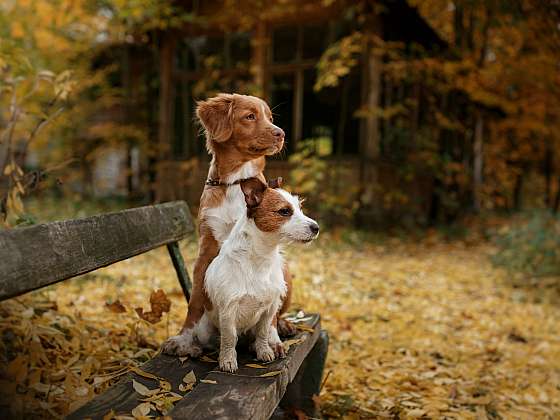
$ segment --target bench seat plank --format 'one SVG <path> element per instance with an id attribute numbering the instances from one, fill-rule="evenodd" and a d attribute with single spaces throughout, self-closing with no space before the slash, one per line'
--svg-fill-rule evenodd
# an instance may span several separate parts
<path id="1" fill-rule="evenodd" d="M 218 371 L 212 371 L 204 378 L 217 383 L 201 383 L 195 389 L 176 404 L 169 414 L 172 419 L 188 419 L 195 418 L 199 420 L 209 419 L 249 419 L 254 420 L 269 419 L 282 398 L 288 385 L 295 377 L 301 364 L 313 347 L 320 333 L 320 320 L 318 315 L 313 315 L 311 320 L 304 324 L 313 328 L 313 332 L 301 332 L 294 339 L 303 338 L 302 342 L 291 346 L 286 358 L 266 365 L 267 369 L 256 369 L 244 366 L 248 363 L 256 363 L 251 355 L 244 353 L 238 356 L 239 370 L 234 374 Z M 261 377 L 264 373 L 280 371 L 278 375 L 270 377 Z"/>
<path id="2" fill-rule="evenodd" d="M 181 239 L 194 230 L 191 214 L 186 203 L 180 201 L 137 208 L 80 219 L 47 223 L 25 228 L 18 228 L 0 231 L 0 301 L 79 275 L 83 274 Z"/>
<path id="3" fill-rule="evenodd" d="M 262 363 L 255 361 L 253 354 L 241 349 L 238 354 L 239 370 L 235 375 L 218 371 L 217 363 L 205 362 L 199 359 L 187 360 L 183 363 L 176 357 L 160 354 L 142 366 L 142 370 L 166 379 L 172 386 L 172 391 L 182 395 L 178 388 L 186 374 L 193 369 L 197 379 L 197 383 L 193 390 L 187 393 L 168 414 L 172 419 L 213 419 L 217 418 L 230 419 L 248 418 L 257 419 L 269 418 L 283 396 L 287 386 L 294 378 L 301 364 L 316 342 L 320 329 L 319 315 L 309 315 L 310 319 L 302 324 L 312 328 L 313 332 L 301 332 L 292 339 L 302 339 L 302 341 L 291 346 L 285 359 L 278 360 L 266 365 L 266 369 L 257 369 L 244 366 L 250 363 Z M 132 379 L 142 383 L 150 389 L 156 388 L 157 382 L 131 372 L 109 389 L 96 397 L 66 418 L 75 420 L 88 418 L 94 420 L 101 419 L 112 410 L 117 415 L 131 415 L 131 411 L 139 404 L 141 396 L 134 391 L 132 384 Z M 258 377 L 263 374 L 277 371 L 281 373 L 272 377 Z M 214 381 L 218 383 L 200 383 L 201 379 Z M 212 354 L 210 358 L 217 359 L 217 354 Z M 152 411 L 149 415 L 157 415 Z"/>
<path id="4" fill-rule="evenodd" d="M 141 376 L 135 373 L 129 373 L 116 384 L 69 415 L 67 419 L 72 420 L 85 419 L 100 420 L 112 410 L 117 415 L 121 414 L 131 416 L 131 411 L 140 403 L 139 398 L 144 398 L 135 392 L 132 383 L 133 379 L 152 389 L 158 388 L 158 382 L 152 379 Z M 166 380 L 171 383 L 172 391 L 181 394 L 179 387 L 184 376 L 192 370 L 198 379 L 204 378 L 210 370 L 216 369 L 217 363 L 204 362 L 197 359 L 181 361 L 177 357 L 160 354 L 140 367 L 144 372 L 151 373 Z"/>

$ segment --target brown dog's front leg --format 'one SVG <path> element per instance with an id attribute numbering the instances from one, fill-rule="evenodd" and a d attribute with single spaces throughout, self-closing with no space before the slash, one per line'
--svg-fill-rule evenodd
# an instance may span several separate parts
<path id="1" fill-rule="evenodd" d="M 206 308 L 211 309 L 211 303 L 206 293 L 204 285 L 205 274 L 208 267 L 212 261 L 219 253 L 219 245 L 213 235 L 212 230 L 203 222 L 200 226 L 200 241 L 199 254 L 195 263 L 193 277 L 193 285 L 191 301 L 189 302 L 187 314 L 182 330 L 191 329 L 201 318 Z"/>
<path id="2" fill-rule="evenodd" d="M 217 255 L 219 251 L 219 246 L 210 229 L 201 225 L 200 232 L 200 248 L 198 257 L 196 261 L 193 276 L 193 286 L 191 299 L 188 305 L 187 315 L 183 326 L 180 332 L 177 336 L 170 337 L 162 346 L 163 352 L 172 355 L 185 356 L 187 355 L 195 357 L 201 354 L 202 350 L 197 338 L 193 334 L 193 328 L 199 322 L 203 315 L 206 308 L 211 309 L 211 304 L 205 292 L 204 281 L 206 271 L 210 263 Z"/>
<path id="3" fill-rule="evenodd" d="M 277 315 L 273 321 L 273 325 L 276 324 L 279 335 L 285 337 L 292 336 L 296 334 L 297 330 L 294 324 L 286 320 L 281 318 L 281 315 L 286 312 L 289 308 L 291 303 L 292 287 L 292 276 L 286 263 L 283 268 L 284 281 L 285 281 L 287 289 L 287 293 L 277 314 Z"/>

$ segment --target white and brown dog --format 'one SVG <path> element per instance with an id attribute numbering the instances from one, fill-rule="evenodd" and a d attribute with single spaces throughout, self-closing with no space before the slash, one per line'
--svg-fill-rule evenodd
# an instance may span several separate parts
<path id="1" fill-rule="evenodd" d="M 163 351 L 169 354 L 183 356 L 189 355 L 195 357 L 201 354 L 202 348 L 195 338 L 204 312 L 213 310 L 213 306 L 208 296 L 204 282 L 206 270 L 212 261 L 218 254 L 223 243 L 228 237 L 235 224 L 246 211 L 244 196 L 239 185 L 240 180 L 258 176 L 264 183 L 265 156 L 274 155 L 282 150 L 285 136 L 283 130 L 273 124 L 271 111 L 265 101 L 255 97 L 233 94 L 220 94 L 215 97 L 198 103 L 197 116 L 206 132 L 207 148 L 212 157 L 207 181 L 200 201 L 199 212 L 199 253 L 194 268 L 192 297 L 189 302 L 187 316 L 182 329 L 178 335 L 169 338 L 163 345 Z M 283 277 L 287 291 L 279 310 L 277 316 L 286 311 L 290 304 L 291 288 L 291 279 L 288 269 L 283 266 Z M 273 323 L 281 334 L 288 335 L 295 330 L 293 326 L 284 320 L 274 318 Z"/>
<path id="2" fill-rule="evenodd" d="M 223 242 L 219 254 L 211 263 L 206 271 L 205 287 L 213 308 L 204 314 L 194 331 L 194 339 L 203 347 L 207 345 L 218 328 L 220 335 L 219 365 L 222 370 L 233 372 L 237 370 L 236 344 L 239 335 L 250 331 L 255 338 L 254 347 L 258 360 L 271 361 L 276 357 L 284 357 L 284 350 L 277 332 L 272 323 L 285 297 L 287 290 L 283 275 L 283 259 L 281 253 L 281 245 L 290 242 L 306 243 L 316 238 L 319 232 L 319 225 L 302 212 L 298 198 L 279 188 L 277 182 L 268 186 L 257 177 L 239 181 L 246 205 L 246 213 L 239 218 L 227 239 Z"/>

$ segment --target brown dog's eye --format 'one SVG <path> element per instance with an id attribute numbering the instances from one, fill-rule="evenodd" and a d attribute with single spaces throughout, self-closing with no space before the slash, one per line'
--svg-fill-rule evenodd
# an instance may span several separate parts
<path id="1" fill-rule="evenodd" d="M 277 211 L 281 216 L 288 217 L 292 215 L 293 214 L 293 210 L 289 207 L 284 207 Z"/>
<path id="2" fill-rule="evenodd" d="M 256 118 L 255 114 L 253 113 L 252 113 L 248 115 L 247 114 L 246 119 L 251 120 L 255 120 Z"/>

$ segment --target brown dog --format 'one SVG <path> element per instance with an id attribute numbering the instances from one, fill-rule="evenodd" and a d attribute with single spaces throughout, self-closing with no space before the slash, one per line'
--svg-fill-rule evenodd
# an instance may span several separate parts
<path id="1" fill-rule="evenodd" d="M 204 284 L 206 270 L 211 262 L 218 254 L 222 243 L 228 236 L 236 222 L 246 210 L 245 200 L 239 184 L 241 180 L 253 177 L 257 177 L 264 181 L 265 156 L 275 155 L 283 148 L 285 135 L 284 131 L 272 123 L 272 114 L 267 104 L 257 97 L 234 94 L 220 94 L 205 101 L 198 102 L 197 115 L 206 133 L 207 148 L 212 157 L 207 181 L 200 201 L 199 214 L 199 254 L 195 263 L 192 295 L 189 303 L 187 317 L 179 335 L 171 337 L 163 344 L 163 351 L 168 354 L 184 356 L 189 355 L 195 357 L 201 354 L 202 348 L 195 337 L 205 333 L 197 328 L 204 311 L 212 308 L 206 292 Z M 285 266 L 284 277 L 287 287 L 287 293 L 279 313 L 285 312 L 289 306 L 291 295 L 291 276 Z M 285 321 L 278 319 L 278 332 L 282 335 L 294 334 L 294 326 Z"/>

